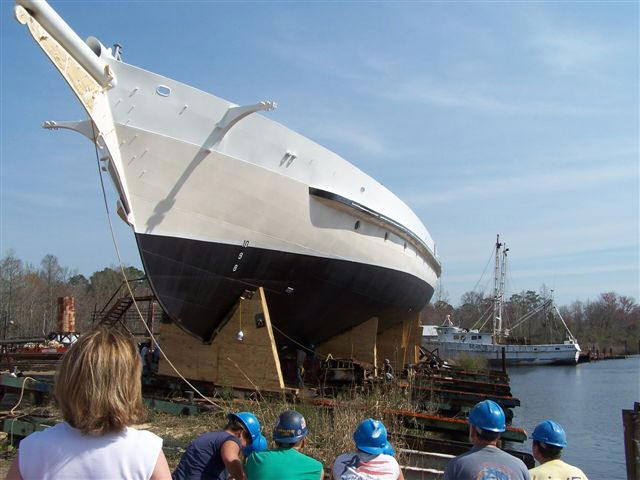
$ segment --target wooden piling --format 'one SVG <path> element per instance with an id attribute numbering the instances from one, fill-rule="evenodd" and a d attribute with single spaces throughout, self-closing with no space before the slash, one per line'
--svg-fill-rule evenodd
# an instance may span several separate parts
<path id="1" fill-rule="evenodd" d="M 501 348 L 501 353 L 502 369 L 503 373 L 506 373 L 506 351 L 504 346 L 502 347 Z"/>
<path id="2" fill-rule="evenodd" d="M 627 480 L 637 480 L 640 476 L 640 403 L 635 401 L 633 410 L 622 410 L 622 414 L 624 433 L 624 441 L 626 462 Z"/>

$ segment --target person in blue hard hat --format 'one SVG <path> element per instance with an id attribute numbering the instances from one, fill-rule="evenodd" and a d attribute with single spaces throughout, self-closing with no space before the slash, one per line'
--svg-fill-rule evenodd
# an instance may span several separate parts
<path id="1" fill-rule="evenodd" d="M 578 468 L 564 462 L 560 459 L 563 449 L 567 444 L 566 435 L 564 429 L 557 423 L 552 420 L 545 420 L 536 426 L 532 435 L 533 444 L 532 449 L 533 456 L 541 464 L 537 467 L 529 471 L 532 480 L 587 480 L 587 476 Z"/>
<path id="2" fill-rule="evenodd" d="M 390 456 L 395 457 L 395 451 L 391 443 L 389 442 L 387 442 L 383 451 L 383 453 Z"/>
<path id="3" fill-rule="evenodd" d="M 255 452 L 250 455 L 246 464 L 246 472 L 249 480 L 321 480 L 323 476 L 323 467 L 320 462 L 302 453 L 308 431 L 308 427 L 304 418 L 300 413 L 294 410 L 287 410 L 279 415 L 273 431 L 273 439 L 277 448 L 261 452 Z"/>
<path id="4" fill-rule="evenodd" d="M 240 452 L 248 446 L 260 441 L 260 424 L 257 418 L 251 412 L 239 412 L 228 415 L 226 425 L 223 431 L 208 432 L 195 439 L 186 450 L 172 476 L 173 480 L 225 480 L 229 479 L 242 480 L 246 478 L 240 456 Z"/>
<path id="5" fill-rule="evenodd" d="M 356 452 L 343 454 L 335 460 L 332 470 L 332 480 L 368 480 L 373 478 L 381 480 L 404 480 L 402 472 L 398 463 L 394 457 L 393 448 L 387 439 L 387 432 L 384 424 L 380 421 L 369 418 L 360 423 L 353 435 Z"/>
<path id="6" fill-rule="evenodd" d="M 473 446 L 471 450 L 449 461 L 445 470 L 444 480 L 529 480 L 529 474 L 526 465 L 519 459 L 499 449 L 497 445 L 501 434 L 506 430 L 506 423 L 504 411 L 498 404 L 490 400 L 486 400 L 476 404 L 470 412 L 468 419 L 469 427 L 469 439 Z"/>
<path id="7" fill-rule="evenodd" d="M 251 454 L 255 452 L 260 452 L 268 450 L 268 441 L 264 435 L 260 434 L 256 439 L 252 441 L 252 443 L 243 448 L 243 453 L 245 460 L 248 459 Z"/>

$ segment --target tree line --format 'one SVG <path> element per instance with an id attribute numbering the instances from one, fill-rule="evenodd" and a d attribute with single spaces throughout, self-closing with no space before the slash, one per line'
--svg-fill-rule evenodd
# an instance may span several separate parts
<path id="1" fill-rule="evenodd" d="M 557 306 L 560 315 L 578 341 L 583 350 L 596 349 L 603 351 L 617 353 L 640 353 L 640 306 L 633 298 L 612 292 L 604 292 L 595 300 L 575 301 L 569 305 Z M 519 319 L 531 312 L 538 311 L 520 325 L 509 330 L 509 337 L 515 341 L 522 340 L 533 344 L 561 342 L 567 338 L 567 334 L 552 304 L 548 301 L 551 297 L 551 291 L 543 284 L 539 292 L 528 290 L 513 294 L 503 302 L 503 324 L 506 329 L 516 325 Z M 493 296 L 471 291 L 463 294 L 458 307 L 452 306 L 443 295 L 437 295 L 433 302 L 426 307 L 422 314 L 422 323 L 430 325 L 443 325 L 448 314 L 455 325 L 465 328 L 480 328 L 484 322 L 483 331 L 491 331 L 494 302 Z"/>
<path id="2" fill-rule="evenodd" d="M 95 312 L 100 311 L 122 283 L 123 279 L 120 268 L 115 266 L 107 267 L 94 273 L 87 277 L 60 264 L 58 258 L 51 254 L 45 255 L 38 266 L 20 260 L 11 249 L 0 261 L 0 332 L 2 338 L 33 337 L 43 336 L 57 329 L 57 297 L 70 296 L 75 298 L 76 328 L 80 332 L 91 327 Z M 126 279 L 135 280 L 144 277 L 144 272 L 134 267 L 130 266 L 125 268 Z M 147 288 L 146 282 L 138 282 L 134 285 L 139 290 Z"/>
<path id="3" fill-rule="evenodd" d="M 51 254 L 45 255 L 38 266 L 23 262 L 10 250 L 0 261 L 0 334 L 7 338 L 45 335 L 57 327 L 57 297 L 70 296 L 75 297 L 76 327 L 79 332 L 90 328 L 96 312 L 103 308 L 123 282 L 120 267 L 112 266 L 95 272 L 88 277 L 61 265 L 57 257 Z M 592 347 L 616 352 L 637 351 L 640 337 L 640 307 L 633 298 L 606 291 L 595 300 L 576 301 L 569 305 L 558 307 L 563 319 L 584 350 Z M 551 292 L 543 285 L 539 292 L 529 290 L 514 294 L 505 300 L 503 310 L 504 325 L 508 328 L 529 312 L 539 309 L 538 313 L 510 332 L 510 337 L 536 343 L 562 341 L 566 335 L 552 308 L 544 305 Z M 441 290 L 422 312 L 422 324 L 441 325 L 449 314 L 455 325 L 467 328 L 480 328 L 484 331 L 491 331 L 493 297 L 472 290 L 463 294 L 458 307 L 452 306 Z M 124 269 L 127 279 L 132 280 L 144 277 L 144 272 L 130 265 Z M 136 293 L 148 289 L 145 281 L 135 283 Z"/>

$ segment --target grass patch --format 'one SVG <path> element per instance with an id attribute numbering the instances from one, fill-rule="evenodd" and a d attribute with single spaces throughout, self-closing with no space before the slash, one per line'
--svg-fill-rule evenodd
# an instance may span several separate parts
<path id="1" fill-rule="evenodd" d="M 175 469 L 184 451 L 194 439 L 205 432 L 221 430 L 226 425 L 226 418 L 229 413 L 241 411 L 251 411 L 257 416 L 262 426 L 262 432 L 268 440 L 270 449 L 275 446 L 272 440 L 272 431 L 279 414 L 288 409 L 294 409 L 303 414 L 308 424 L 309 432 L 303 453 L 321 461 L 326 468 L 331 468 L 337 456 L 343 453 L 354 451 L 353 433 L 360 422 L 369 417 L 383 421 L 389 432 L 404 434 L 414 433 L 403 424 L 402 418 L 385 412 L 391 410 L 416 411 L 417 406 L 410 401 L 410 389 L 387 384 L 377 386 L 364 393 L 353 391 L 342 394 L 331 400 L 332 404 L 315 405 L 311 403 L 291 403 L 280 397 L 256 400 L 243 400 L 221 401 L 222 410 L 202 413 L 194 416 L 180 416 L 149 410 L 146 419 L 133 428 L 149 430 L 162 438 L 165 453 L 171 470 Z M 16 450 L 9 446 L 8 438 L 0 439 L 0 474 L 7 469 L 13 458 Z M 396 457 L 401 464 L 404 459 L 399 449 L 407 446 L 395 443 Z M 51 416 L 56 417 L 55 412 L 51 411 Z M 22 414 L 31 413 L 23 410 Z"/>
<path id="2" fill-rule="evenodd" d="M 484 357 L 462 353 L 455 357 L 455 359 L 451 363 L 464 369 L 468 371 L 480 371 L 489 369 L 489 364 L 488 359 Z"/>

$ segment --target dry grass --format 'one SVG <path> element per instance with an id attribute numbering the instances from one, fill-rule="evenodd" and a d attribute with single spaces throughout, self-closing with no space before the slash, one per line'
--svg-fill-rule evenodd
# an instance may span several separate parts
<path id="1" fill-rule="evenodd" d="M 488 370 L 489 366 L 488 359 L 484 357 L 478 356 L 463 353 L 458 355 L 452 363 L 468 371 L 475 371 Z"/>
<path id="2" fill-rule="evenodd" d="M 400 433 L 409 433 L 401 418 L 387 412 L 391 410 L 416 411 L 416 407 L 410 400 L 410 389 L 403 389 L 393 385 L 381 385 L 364 394 L 353 391 L 341 395 L 332 400 L 332 405 L 315 405 L 311 403 L 291 403 L 282 398 L 261 399 L 260 401 L 235 401 L 223 402 L 223 411 L 203 413 L 195 416 L 177 416 L 150 410 L 144 422 L 134 427 L 148 430 L 163 438 L 166 456 L 171 469 L 175 468 L 187 446 L 198 436 L 205 432 L 220 430 L 225 426 L 227 414 L 239 411 L 252 411 L 261 422 L 262 432 L 268 440 L 270 447 L 274 447 L 272 440 L 272 431 L 277 417 L 283 410 L 294 409 L 303 414 L 308 424 L 309 432 L 303 452 L 321 461 L 325 467 L 331 468 L 336 457 L 343 453 L 354 451 L 353 433 L 360 422 L 369 417 L 383 421 L 389 432 Z M 4 452 L 4 459 L 0 454 L 0 474 L 8 468 L 15 451 L 8 447 L 8 439 L 3 440 L 0 451 Z M 402 454 L 398 450 L 406 445 L 394 444 L 397 459 L 402 463 Z"/>
<path id="3" fill-rule="evenodd" d="M 218 430 L 224 427 L 227 414 L 244 410 L 253 412 L 261 422 L 263 434 L 268 438 L 270 448 L 275 446 L 272 440 L 272 430 L 279 414 L 286 409 L 295 409 L 305 417 L 309 432 L 303 452 L 317 459 L 330 468 L 338 455 L 354 451 L 353 433 L 361 421 L 369 417 L 383 421 L 389 432 L 408 433 L 400 417 L 385 412 L 392 410 L 415 411 L 415 407 L 408 397 L 408 391 L 394 386 L 387 385 L 378 387 L 366 394 L 351 392 L 340 395 L 329 404 L 317 405 L 310 403 L 295 404 L 282 399 L 265 399 L 256 401 L 225 403 L 223 412 L 204 414 L 192 417 L 176 417 L 171 415 L 151 412 L 147 423 L 143 426 L 163 438 L 169 463 L 173 469 L 178 462 L 183 449 L 187 447 L 191 441 L 204 432 Z M 397 455 L 402 455 L 399 451 L 404 445 L 394 444 Z M 401 456 L 397 459 L 402 462 Z"/>

